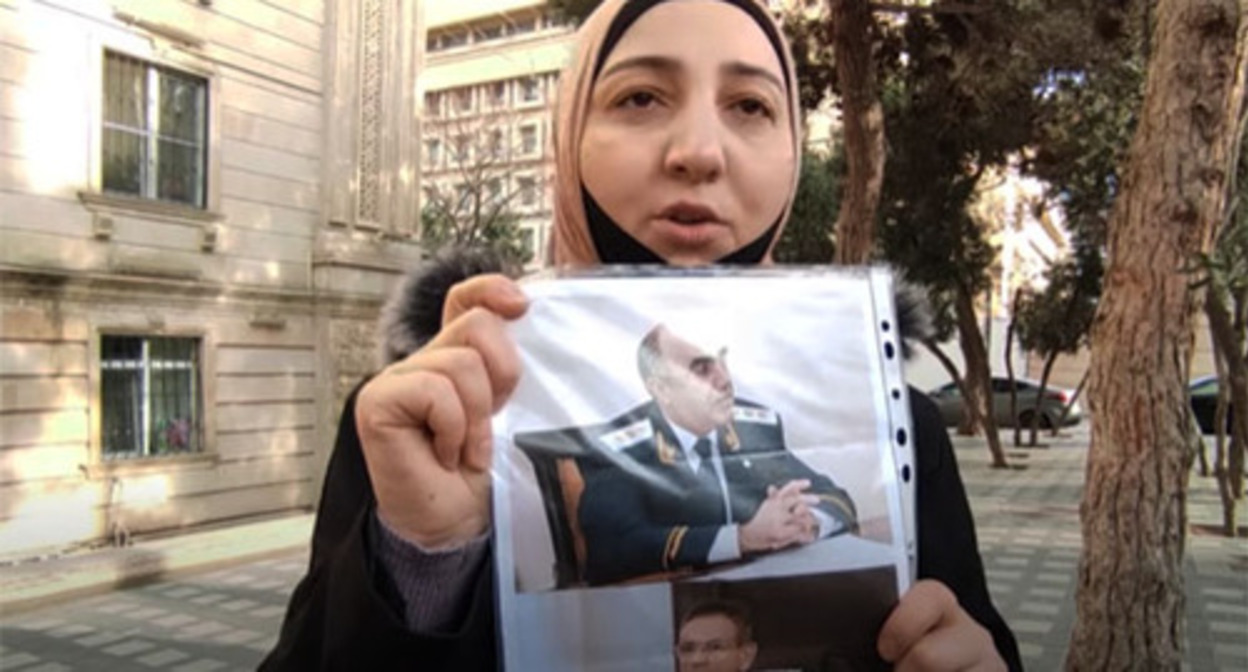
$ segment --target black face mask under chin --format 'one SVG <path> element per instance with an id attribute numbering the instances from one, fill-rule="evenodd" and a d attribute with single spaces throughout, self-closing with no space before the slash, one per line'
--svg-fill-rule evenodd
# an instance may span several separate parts
<path id="1" fill-rule="evenodd" d="M 667 264 L 665 260 L 638 241 L 616 224 L 600 207 L 584 187 L 582 187 L 582 198 L 585 208 L 589 232 L 599 260 L 605 264 Z M 756 265 L 761 263 L 778 231 L 780 223 L 779 219 L 751 243 L 711 263 L 733 265 Z"/>

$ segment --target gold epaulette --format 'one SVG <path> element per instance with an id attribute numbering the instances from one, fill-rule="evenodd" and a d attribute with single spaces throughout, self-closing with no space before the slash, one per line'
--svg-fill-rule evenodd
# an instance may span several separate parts
<path id="1" fill-rule="evenodd" d="M 779 418 L 775 411 L 765 408 L 739 405 L 733 407 L 732 412 L 734 421 L 770 425 L 774 426 L 779 424 Z"/>
<path id="2" fill-rule="evenodd" d="M 665 465 L 672 465 L 676 462 L 677 449 L 671 445 L 665 435 L 659 433 L 655 440 L 657 457 L 660 462 Z"/>
<path id="3" fill-rule="evenodd" d="M 654 430 L 651 422 L 647 417 L 619 429 L 599 435 L 598 440 L 613 451 L 619 451 L 646 440 L 651 439 L 654 435 Z"/>

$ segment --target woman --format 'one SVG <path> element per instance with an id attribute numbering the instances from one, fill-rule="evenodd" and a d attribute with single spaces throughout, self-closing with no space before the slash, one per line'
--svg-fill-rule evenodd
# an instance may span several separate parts
<path id="1" fill-rule="evenodd" d="M 505 321 L 520 317 L 528 304 L 516 284 L 500 274 L 480 274 L 470 262 L 443 301 L 433 280 L 416 281 L 399 300 L 407 315 L 399 320 L 391 365 L 358 389 L 344 413 L 318 516 L 309 573 L 296 590 L 277 646 L 263 666 L 268 669 L 491 669 L 497 666 L 489 516 L 490 416 L 505 403 L 520 375 L 517 353 L 504 332 Z M 580 47 L 561 83 L 556 144 L 555 261 L 565 265 L 654 262 L 678 265 L 767 263 L 790 207 L 799 169 L 798 111 L 792 62 L 778 28 L 766 12 L 749 0 L 607 0 L 582 27 Z M 1016 644 L 988 597 L 970 514 L 947 437 L 931 402 L 916 395 L 912 402 L 918 460 L 919 582 L 904 595 L 880 631 L 878 652 L 901 669 L 999 669 L 1019 667 Z"/>

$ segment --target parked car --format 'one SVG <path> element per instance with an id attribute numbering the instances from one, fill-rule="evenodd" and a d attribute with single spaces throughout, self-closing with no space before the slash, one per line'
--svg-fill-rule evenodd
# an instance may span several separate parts
<path id="1" fill-rule="evenodd" d="M 1206 375 L 1195 379 L 1190 382 L 1188 388 L 1190 403 L 1193 413 L 1203 434 L 1214 434 L 1214 420 L 1219 390 L 1219 378 L 1215 375 Z M 1230 433 L 1233 408 L 1228 407 L 1226 432 Z"/>
<path id="2" fill-rule="evenodd" d="M 1040 389 L 1039 381 L 1025 379 L 1015 379 L 1014 384 L 1017 394 L 1016 415 L 1010 416 L 1010 382 L 1008 378 L 994 377 L 991 382 L 993 391 L 993 408 L 996 421 L 999 427 L 1014 427 L 1017 422 L 1023 428 L 1030 427 Z M 946 426 L 956 426 L 963 416 L 964 400 L 957 384 L 952 382 L 928 392 L 938 406 Z M 1056 426 L 1066 405 L 1074 395 L 1074 390 L 1051 386 L 1046 388 L 1040 406 L 1039 427 L 1048 429 Z M 1065 420 L 1066 425 L 1076 424 L 1082 420 L 1082 409 L 1076 401 Z"/>

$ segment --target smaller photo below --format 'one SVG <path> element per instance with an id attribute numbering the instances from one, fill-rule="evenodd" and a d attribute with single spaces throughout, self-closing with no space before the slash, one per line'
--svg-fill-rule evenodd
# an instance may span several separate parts
<path id="1" fill-rule="evenodd" d="M 876 652 L 876 635 L 898 598 L 894 567 L 881 567 L 871 569 L 796 577 L 742 581 L 695 580 L 672 583 L 673 665 L 678 672 L 740 672 L 748 670 L 774 672 L 857 672 L 890 669 Z"/>

